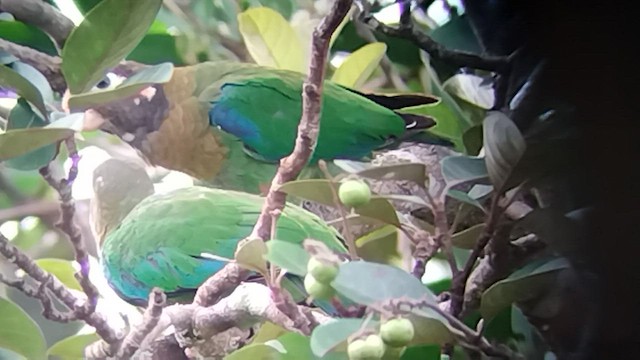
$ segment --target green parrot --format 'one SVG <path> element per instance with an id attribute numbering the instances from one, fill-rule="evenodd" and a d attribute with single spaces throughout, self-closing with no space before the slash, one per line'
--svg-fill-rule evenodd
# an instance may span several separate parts
<path id="1" fill-rule="evenodd" d="M 260 213 L 264 199 L 254 194 L 196 186 L 177 189 L 163 193 L 154 193 L 154 187 L 145 170 L 136 164 L 118 159 L 109 159 L 95 169 L 93 179 L 94 196 L 91 202 L 91 222 L 93 231 L 99 244 L 102 270 L 107 282 L 122 299 L 134 305 L 146 306 L 149 293 L 154 286 L 164 290 L 171 302 L 191 301 L 196 290 L 204 281 L 223 267 L 225 263 L 221 258 L 233 259 L 238 242 L 249 235 Z M 310 238 L 323 242 L 338 254 L 346 254 L 346 249 L 337 231 L 313 214 L 295 205 L 288 204 L 277 222 L 277 239 L 297 243 Z M 306 297 L 301 279 L 288 273 L 284 285 L 299 301 Z M 315 302 L 318 306 L 331 313 L 330 303 Z"/>
<path id="2" fill-rule="evenodd" d="M 301 94 L 304 74 L 243 63 L 218 61 L 175 68 L 171 79 L 166 83 L 153 85 L 130 97 L 85 110 L 85 122 L 117 136 L 138 150 L 152 164 L 183 172 L 219 188 L 259 194 L 271 182 L 280 159 L 292 153 L 302 110 Z M 425 130 L 436 124 L 431 117 L 396 112 L 401 108 L 436 102 L 434 97 L 410 94 L 392 96 L 366 94 L 326 81 L 324 85 L 320 128 L 317 146 L 306 169 L 308 174 L 313 174 L 319 159 L 330 161 L 336 159 L 362 160 L 375 150 L 387 148 L 416 137 L 423 141 Z M 142 64 L 126 62 L 113 69 L 95 86 L 94 90 L 109 90 L 146 67 Z"/>

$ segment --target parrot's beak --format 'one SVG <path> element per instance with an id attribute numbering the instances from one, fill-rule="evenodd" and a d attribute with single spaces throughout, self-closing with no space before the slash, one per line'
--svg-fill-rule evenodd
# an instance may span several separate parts
<path id="1" fill-rule="evenodd" d="M 102 115 L 93 109 L 89 109 L 84 112 L 83 124 L 82 131 L 92 131 L 99 130 L 104 125 L 106 121 Z M 70 113 L 68 102 L 69 102 L 70 94 L 68 88 L 63 95 L 62 100 L 62 108 L 65 113 Z"/>

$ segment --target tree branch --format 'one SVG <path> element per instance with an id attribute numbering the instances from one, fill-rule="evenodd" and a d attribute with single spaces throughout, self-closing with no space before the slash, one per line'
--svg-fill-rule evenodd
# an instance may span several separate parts
<path id="1" fill-rule="evenodd" d="M 64 93 L 67 87 L 65 80 L 61 71 L 61 58 L 56 56 L 51 56 L 31 48 L 13 43 L 9 41 L 0 38 L 0 49 L 9 53 L 26 63 L 32 66 L 42 73 L 46 77 L 52 88 L 52 89 L 60 94 Z"/>
<path id="2" fill-rule="evenodd" d="M 285 207 L 286 194 L 279 191 L 279 187 L 286 182 L 295 180 L 300 172 L 307 164 L 316 146 L 320 123 L 320 115 L 323 84 L 330 38 L 348 12 L 353 2 L 352 0 L 336 0 L 330 12 L 315 29 L 313 34 L 311 55 L 309 72 L 302 89 L 302 115 L 298 128 L 298 132 L 293 152 L 287 157 L 281 160 L 278 170 L 272 182 L 261 213 L 251 236 L 265 240 L 269 237 L 272 223 L 276 220 L 272 214 L 275 211 L 281 210 Z"/>
<path id="3" fill-rule="evenodd" d="M 59 48 L 63 48 L 66 39 L 75 26 L 69 19 L 48 3 L 38 0 L 0 0 L 0 10 L 10 13 L 18 20 L 41 29 L 54 39 Z"/>
<path id="4" fill-rule="evenodd" d="M 118 358 L 128 359 L 136 352 L 142 343 L 155 327 L 159 321 L 166 303 L 166 295 L 159 289 L 155 287 L 149 295 L 148 306 L 144 314 L 143 320 L 141 324 L 127 335 L 123 341 L 121 346 L 117 354 Z"/>
<path id="5" fill-rule="evenodd" d="M 120 340 L 118 335 L 108 324 L 106 318 L 95 312 L 86 312 L 86 301 L 77 297 L 72 293 L 57 279 L 39 267 L 32 259 L 10 243 L 7 238 L 0 234 L 0 253 L 10 262 L 16 265 L 34 280 L 41 284 L 45 284 L 46 288 L 81 320 L 85 321 L 89 325 L 95 328 L 97 333 L 110 344 L 115 344 Z"/>
<path id="6" fill-rule="evenodd" d="M 402 24 L 397 28 L 392 27 L 378 21 L 375 17 L 366 11 L 363 11 L 360 16 L 360 20 L 375 30 L 388 36 L 405 39 L 410 41 L 433 57 L 449 64 L 461 67 L 468 67 L 501 73 L 508 71 L 510 62 L 508 57 L 498 56 L 485 56 L 463 51 L 453 50 L 448 49 L 434 40 L 423 32 L 415 28 L 413 21 L 405 15 Z"/>

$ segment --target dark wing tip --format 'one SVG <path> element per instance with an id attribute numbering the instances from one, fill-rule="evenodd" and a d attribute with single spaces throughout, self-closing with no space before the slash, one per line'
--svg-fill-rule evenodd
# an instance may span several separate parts
<path id="1" fill-rule="evenodd" d="M 404 120 L 405 124 L 405 129 L 411 132 L 415 131 L 428 129 L 436 125 L 436 122 L 434 118 L 427 116 L 414 114 L 410 114 L 398 113 L 399 116 Z"/>

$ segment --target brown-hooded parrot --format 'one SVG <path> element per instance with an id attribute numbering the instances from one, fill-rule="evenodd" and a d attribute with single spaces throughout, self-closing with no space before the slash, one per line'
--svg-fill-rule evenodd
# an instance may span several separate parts
<path id="1" fill-rule="evenodd" d="M 151 164 L 186 173 L 220 188 L 256 193 L 260 192 L 262 186 L 269 183 L 275 174 L 279 160 L 292 152 L 302 111 L 302 86 L 305 74 L 242 63 L 218 61 L 175 68 L 170 81 L 148 87 L 136 95 L 90 109 L 85 115 L 99 120 L 102 129 L 116 135 L 142 153 Z M 396 111 L 401 108 L 436 102 L 433 97 L 409 94 L 392 96 L 365 94 L 325 80 L 323 91 L 320 129 L 317 146 L 306 169 L 312 169 L 319 159 L 329 161 L 337 159 L 361 160 L 377 150 L 405 141 L 435 125 L 433 118 L 412 114 L 403 114 Z M 128 62 L 115 67 L 95 88 L 102 89 L 113 87 L 142 69 L 144 65 Z"/>

